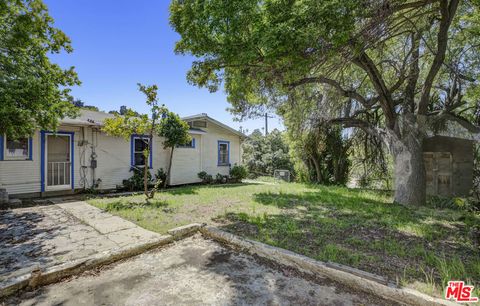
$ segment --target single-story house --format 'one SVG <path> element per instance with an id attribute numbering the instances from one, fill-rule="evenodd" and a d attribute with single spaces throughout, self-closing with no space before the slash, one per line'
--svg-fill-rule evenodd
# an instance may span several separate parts
<path id="1" fill-rule="evenodd" d="M 142 167 L 144 161 L 142 151 L 146 136 L 134 135 L 127 141 L 123 138 L 110 136 L 101 131 L 104 119 L 114 115 L 81 109 L 80 117 L 63 119 L 57 131 L 36 131 L 32 137 L 18 140 L 12 140 L 5 136 L 0 136 L 0 188 L 4 188 L 9 194 L 18 197 L 60 194 L 70 193 L 93 187 L 100 190 L 114 189 L 132 175 L 131 167 Z M 231 166 L 242 162 L 241 144 L 246 135 L 204 114 L 200 114 L 183 118 L 190 126 L 189 132 L 192 138 L 190 143 L 175 149 L 172 165 L 170 185 L 179 185 L 199 182 L 198 173 L 204 171 L 214 176 L 218 173 L 228 175 Z M 153 176 L 160 168 L 167 169 L 170 151 L 163 148 L 163 139 L 154 135 L 152 141 L 152 148 L 149 159 L 150 170 Z"/>

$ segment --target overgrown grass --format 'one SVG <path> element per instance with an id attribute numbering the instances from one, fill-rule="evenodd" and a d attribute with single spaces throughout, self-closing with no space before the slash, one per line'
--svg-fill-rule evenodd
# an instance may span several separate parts
<path id="1" fill-rule="evenodd" d="M 91 204 L 133 221 L 148 229 L 162 233 L 173 227 L 194 222 L 204 222 L 213 223 L 227 230 L 243 236 L 297 252 L 319 260 L 342 263 L 384 276 L 394 282 L 419 289 L 430 294 L 440 295 L 447 281 L 453 279 L 464 280 L 476 286 L 478 296 L 480 283 L 480 254 L 479 245 L 480 218 L 479 214 L 456 209 L 432 207 L 408 208 L 393 204 L 390 194 L 363 190 L 355 190 L 339 187 L 314 186 L 299 184 L 245 184 L 241 185 L 197 186 L 174 189 L 160 193 L 147 204 L 142 196 L 90 200 Z"/>

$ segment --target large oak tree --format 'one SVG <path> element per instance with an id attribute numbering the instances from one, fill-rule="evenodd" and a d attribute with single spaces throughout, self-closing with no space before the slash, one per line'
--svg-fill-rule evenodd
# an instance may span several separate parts
<path id="1" fill-rule="evenodd" d="M 361 129 L 384 142 L 393 156 L 395 171 L 395 202 L 407 205 L 419 205 L 425 202 L 425 172 L 422 154 L 422 142 L 430 131 L 448 126 L 448 121 L 454 121 L 478 136 L 480 130 L 467 120 L 467 114 L 478 105 L 475 92 L 478 73 L 480 39 L 478 33 L 478 0 L 472 0 L 277 0 L 244 0 L 234 1 L 212 0 L 174 0 L 171 5 L 171 24 L 181 37 L 176 46 L 176 53 L 196 55 L 197 59 L 188 74 L 189 82 L 216 91 L 223 84 L 234 113 L 244 116 L 254 115 L 261 107 L 296 107 L 296 97 L 317 92 L 317 106 L 328 122 Z"/>

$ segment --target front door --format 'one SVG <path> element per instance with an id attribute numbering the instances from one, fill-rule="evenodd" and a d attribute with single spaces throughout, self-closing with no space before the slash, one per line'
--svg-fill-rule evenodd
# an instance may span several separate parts
<path id="1" fill-rule="evenodd" d="M 48 134 L 46 137 L 46 177 L 45 179 L 47 191 L 58 190 L 65 190 L 71 188 L 72 173 L 71 172 L 72 167 L 71 160 L 71 135 L 62 135 Z"/>

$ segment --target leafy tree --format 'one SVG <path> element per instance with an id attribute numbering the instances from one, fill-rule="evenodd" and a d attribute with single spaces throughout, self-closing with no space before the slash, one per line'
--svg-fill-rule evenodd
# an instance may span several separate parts
<path id="1" fill-rule="evenodd" d="M 350 164 L 348 154 L 351 142 L 343 137 L 341 131 L 338 127 L 331 127 L 320 123 L 312 127 L 300 130 L 289 129 L 287 134 L 292 148 L 291 153 L 293 160 L 297 161 L 295 169 L 300 180 L 322 184 L 326 184 L 345 185 L 348 181 L 349 168 Z"/>
<path id="2" fill-rule="evenodd" d="M 273 0 L 260 1 L 186 0 L 174 0 L 171 5 L 171 24 L 181 36 L 175 47 L 176 53 L 198 56 L 187 76 L 190 83 L 215 91 L 223 83 L 233 112 L 242 117 L 256 115 L 259 109 L 266 106 L 276 108 L 289 104 L 295 107 L 296 97 L 315 91 L 324 92 L 324 98 L 316 101 L 327 123 L 360 129 L 384 142 L 394 162 L 395 190 L 394 201 L 407 205 L 424 205 L 426 198 L 426 184 L 422 150 L 423 140 L 432 129 L 447 128 L 450 123 L 460 124 L 480 138 L 480 128 L 471 124 L 466 113 L 471 112 L 471 107 L 479 103 L 468 92 L 477 87 L 479 70 L 480 20 L 478 12 L 479 1 L 441 0 L 391 0 L 387 1 L 331 0 L 307 0 L 303 1 Z"/>
<path id="3" fill-rule="evenodd" d="M 49 16 L 46 5 L 41 0 L 23 1 L 8 0 L 0 2 L 0 98 L 1 102 L 0 113 L 0 134 L 6 134 L 14 138 L 29 136 L 37 129 L 55 130 L 58 125 L 59 119 L 67 116 L 74 117 L 77 113 L 76 109 L 69 101 L 69 91 L 68 87 L 80 84 L 73 67 L 65 70 L 56 64 L 52 63 L 48 55 L 65 51 L 69 53 L 73 51 L 68 37 L 61 31 L 53 26 L 53 19 Z"/>
<path id="4" fill-rule="evenodd" d="M 288 145 L 284 139 L 284 135 L 279 130 L 275 129 L 272 132 L 265 136 L 257 129 L 247 138 L 243 144 L 243 159 L 248 170 L 248 172 L 254 175 L 268 175 L 272 176 L 274 174 L 274 170 L 279 169 L 289 170 L 293 172 L 293 165 L 290 159 Z"/>
<path id="5" fill-rule="evenodd" d="M 171 169 L 174 153 L 174 148 L 179 145 L 183 145 L 191 141 L 191 138 L 189 134 L 189 128 L 188 124 L 184 121 L 180 119 L 178 115 L 174 113 L 169 111 L 166 107 L 162 107 L 160 112 L 161 116 L 161 119 L 158 125 L 157 135 L 164 138 L 163 144 L 165 149 L 170 149 L 170 156 L 169 163 L 166 174 L 166 179 L 163 183 L 165 188 L 170 180 L 171 173 Z"/>
<path id="6" fill-rule="evenodd" d="M 71 103 L 75 106 L 81 109 L 84 109 L 94 111 L 99 111 L 99 108 L 95 106 L 91 105 L 85 105 L 85 104 L 82 100 L 78 99 L 77 100 L 73 100 Z"/>
<path id="7" fill-rule="evenodd" d="M 139 90 L 146 96 L 146 102 L 149 107 L 150 105 L 150 117 L 147 115 L 141 115 L 131 110 L 126 110 L 123 116 L 116 113 L 114 118 L 109 118 L 105 119 L 104 124 L 103 131 L 109 135 L 122 137 L 128 140 L 133 134 L 148 135 L 148 139 L 144 139 L 146 145 L 143 153 L 145 157 L 144 159 L 143 174 L 144 193 L 147 199 L 153 198 L 155 190 L 149 192 L 148 188 L 149 178 L 149 158 L 154 135 L 156 131 L 159 116 L 161 112 L 164 112 L 164 107 L 160 108 L 158 105 L 157 93 L 158 89 L 157 85 L 147 86 L 138 83 Z"/>
<path id="8" fill-rule="evenodd" d="M 121 105 L 119 111 L 115 110 L 113 110 L 109 111 L 110 114 L 114 114 L 123 115 L 127 114 L 127 112 L 133 112 L 135 115 L 140 116 L 140 114 L 139 113 L 128 108 L 127 106 L 123 105 Z"/>
<path id="9" fill-rule="evenodd" d="M 119 110 L 120 115 L 122 115 L 126 114 L 126 113 L 128 110 L 127 106 L 123 105 L 120 107 L 120 112 Z"/>

